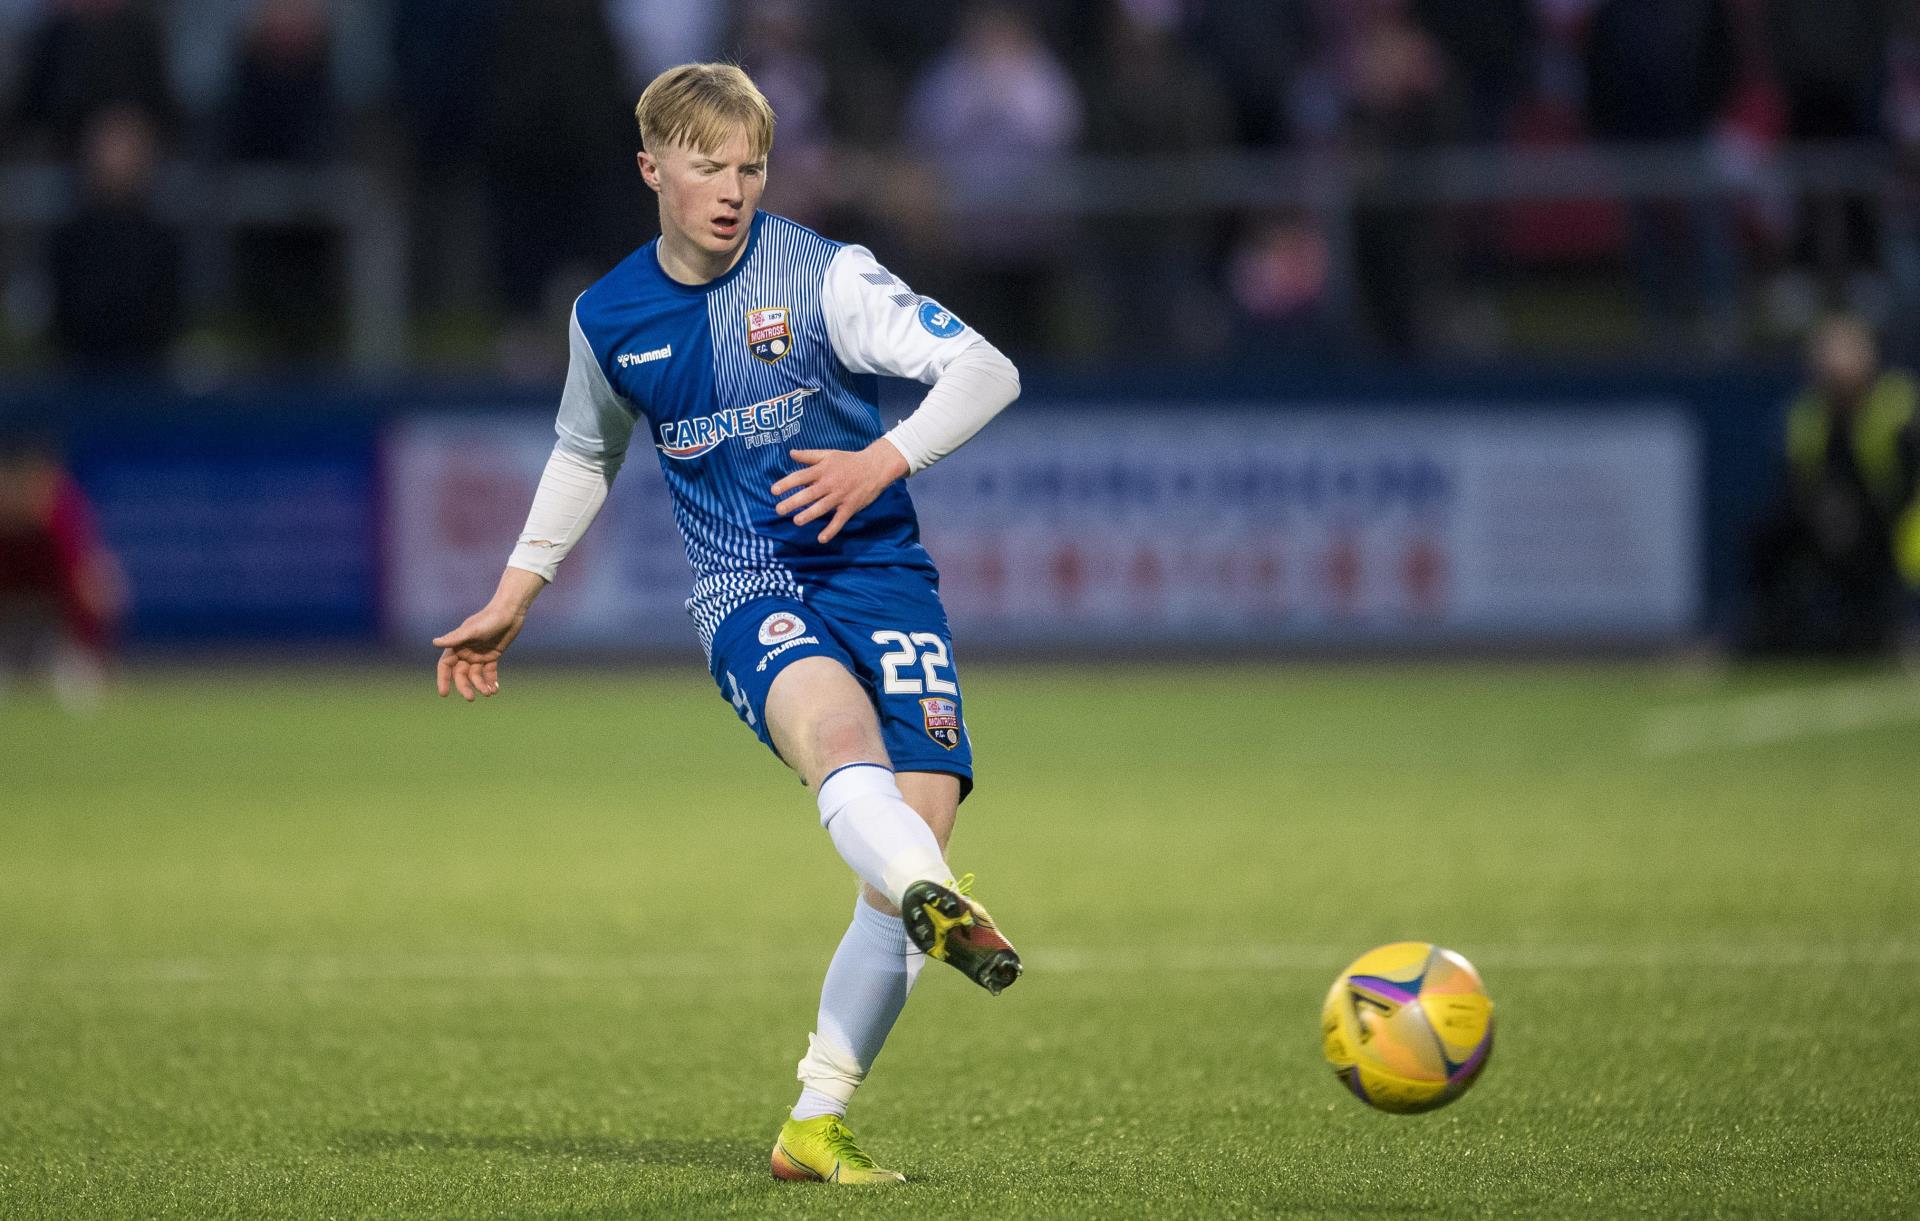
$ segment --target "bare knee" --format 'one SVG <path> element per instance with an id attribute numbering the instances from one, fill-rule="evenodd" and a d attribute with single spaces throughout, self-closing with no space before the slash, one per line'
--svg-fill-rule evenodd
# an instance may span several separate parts
<path id="1" fill-rule="evenodd" d="M 871 762 L 884 764 L 887 760 L 874 712 L 863 706 L 858 708 L 840 708 L 820 714 L 812 721 L 808 754 L 814 760 L 818 775 L 806 776 L 809 785 L 816 785 L 827 772 L 850 763 Z"/>
<path id="2" fill-rule="evenodd" d="M 865 762 L 889 765 L 875 712 L 865 689 L 841 663 L 828 658 L 810 657 L 790 665 L 773 681 L 766 703 L 767 726 L 777 751 L 810 787 L 817 788 L 826 775 L 845 764 Z"/>

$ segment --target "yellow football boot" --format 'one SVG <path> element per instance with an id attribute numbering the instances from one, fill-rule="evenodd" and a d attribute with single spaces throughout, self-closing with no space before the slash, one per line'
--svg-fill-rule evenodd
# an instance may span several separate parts
<path id="1" fill-rule="evenodd" d="M 789 1119 L 781 1128 L 771 1155 L 771 1171 L 774 1179 L 798 1182 L 821 1182 L 842 1185 L 896 1185 L 905 1183 L 905 1176 L 897 1171 L 880 1168 L 857 1144 L 853 1134 L 840 1116 L 826 1115 L 806 1120 Z"/>

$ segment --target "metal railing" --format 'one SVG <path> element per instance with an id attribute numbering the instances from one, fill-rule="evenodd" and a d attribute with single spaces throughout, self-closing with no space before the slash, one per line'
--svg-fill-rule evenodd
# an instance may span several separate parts
<path id="1" fill-rule="evenodd" d="M 209 169 L 178 162 L 162 169 L 153 199 L 156 215 L 181 229 L 186 241 L 186 292 L 190 307 L 200 312 L 223 300 L 231 277 L 231 234 L 241 228 L 320 224 L 341 234 L 345 256 L 348 299 L 348 360 L 357 372 L 378 373 L 403 367 L 409 355 L 408 277 L 410 234 L 406 212 L 381 176 L 351 163 L 318 167 L 264 166 Z M 43 237 L 73 213 L 79 193 L 75 174 L 67 167 L 46 164 L 0 166 L 0 229 L 17 231 L 31 240 Z"/>
<path id="2" fill-rule="evenodd" d="M 1015 214 L 1082 219 L 1178 219 L 1290 209 L 1313 217 L 1327 238 L 1332 262 L 1329 297 L 1350 302 L 1355 281 L 1354 220 L 1364 208 L 1448 208 L 1564 201 L 1719 200 L 1731 205 L 1815 196 L 1863 201 L 1888 236 L 1890 272 L 1920 279 L 1920 240 L 1915 237 L 1920 191 L 1885 146 L 1852 144 L 1742 151 L 1718 143 L 1619 148 L 1584 146 L 1547 149 L 1451 148 L 1422 151 L 1329 150 L 1272 154 L 1228 153 L 1175 157 L 1083 157 L 1026 166 L 997 164 L 991 172 L 941 172 L 937 164 L 845 156 L 828 176 L 844 200 L 888 200 L 909 174 L 934 183 L 936 206 L 963 236 L 968 218 Z M 155 209 L 187 234 L 190 305 L 201 310 L 220 301 L 230 279 L 231 235 L 237 228 L 318 223 L 339 232 L 347 256 L 349 362 L 357 372 L 376 373 L 402 367 L 409 357 L 410 219 L 388 179 L 360 166 L 207 168 L 174 163 L 160 174 Z M 0 165 L 0 231 L 34 241 L 71 213 L 77 193 L 71 171 L 49 164 Z M 1844 247 L 1846 218 L 1815 216 L 1816 248 Z"/>

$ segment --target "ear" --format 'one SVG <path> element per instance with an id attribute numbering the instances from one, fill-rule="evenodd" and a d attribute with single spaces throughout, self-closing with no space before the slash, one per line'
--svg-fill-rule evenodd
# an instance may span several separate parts
<path id="1" fill-rule="evenodd" d="M 643 179 L 648 187 L 657 193 L 661 188 L 659 178 L 658 160 L 643 149 L 636 154 L 636 161 Z"/>

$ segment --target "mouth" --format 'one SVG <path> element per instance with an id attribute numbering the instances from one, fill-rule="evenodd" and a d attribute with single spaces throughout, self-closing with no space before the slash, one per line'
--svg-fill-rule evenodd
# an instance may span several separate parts
<path id="1" fill-rule="evenodd" d="M 723 239 L 731 239 L 738 233 L 740 226 L 740 218 L 736 216 L 714 217 L 710 222 L 714 234 Z"/>

